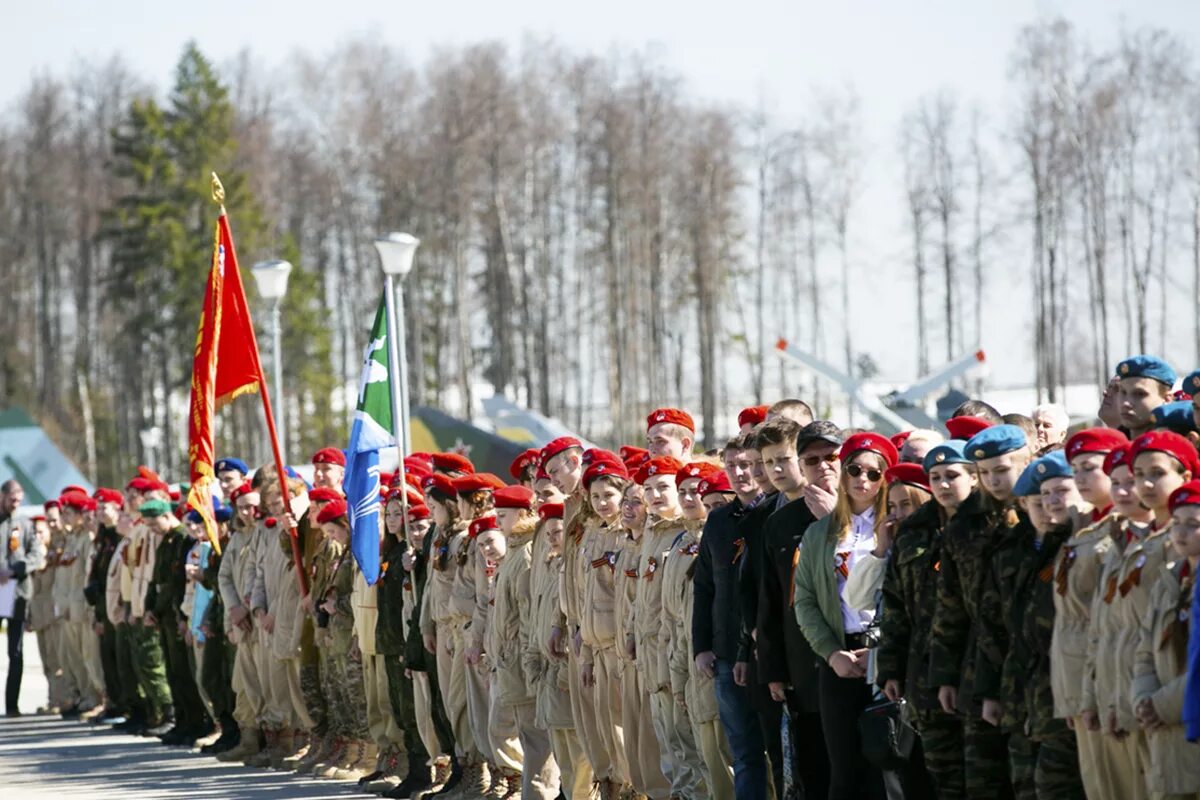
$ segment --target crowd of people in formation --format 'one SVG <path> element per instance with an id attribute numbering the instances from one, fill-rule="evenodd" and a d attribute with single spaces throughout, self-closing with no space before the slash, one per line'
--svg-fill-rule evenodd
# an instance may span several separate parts
<path id="1" fill-rule="evenodd" d="M 22 623 L 34 631 L 51 693 L 46 713 L 59 713 L 244 764 L 348 781 L 387 798 L 796 798 L 1159 798 L 1200 796 L 1200 747 L 1187 741 L 1183 724 L 1189 613 L 1200 550 L 1200 371 L 1182 381 L 1161 358 L 1138 355 L 1122 361 L 1102 394 L 1095 424 L 1072 431 L 1057 406 L 1003 414 L 980 400 L 964 403 L 940 432 L 921 430 L 891 437 L 839 428 L 796 399 L 742 410 L 738 433 L 720 448 L 697 454 L 693 419 L 681 409 L 659 408 L 647 417 L 645 445 L 605 451 L 566 436 L 518 457 L 504 480 L 454 453 L 411 454 L 381 494 L 380 580 L 368 586 L 351 551 L 342 450 L 315 452 L 311 486 L 294 474 L 283 486 L 275 470 L 227 457 L 217 463 L 219 550 L 202 522 L 158 476 L 143 468 L 121 489 L 68 487 L 31 521 L 15 515 L 23 493 L 13 481 L 0 492 L 1 581 L 17 581 L 18 598 L 9 633 L 8 715 L 19 714 Z"/>

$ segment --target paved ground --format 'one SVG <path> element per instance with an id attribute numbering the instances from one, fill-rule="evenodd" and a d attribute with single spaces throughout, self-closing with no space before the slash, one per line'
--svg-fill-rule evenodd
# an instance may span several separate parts
<path id="1" fill-rule="evenodd" d="M 78 797 L 135 799 L 176 797 L 201 798 L 298 798 L 367 797 L 345 784 L 241 766 L 230 766 L 197 752 L 161 746 L 156 740 L 117 734 L 103 727 L 30 713 L 46 703 L 47 690 L 34 637 L 30 633 L 25 642 L 26 661 L 20 706 L 28 716 L 12 719 L 0 717 L 0 799 L 13 800 L 20 798 Z M 7 671 L 6 649 L 0 645 L 0 686 Z"/>

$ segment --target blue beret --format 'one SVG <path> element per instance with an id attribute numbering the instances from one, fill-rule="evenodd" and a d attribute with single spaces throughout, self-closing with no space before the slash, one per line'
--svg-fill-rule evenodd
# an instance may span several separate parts
<path id="1" fill-rule="evenodd" d="M 1023 429 L 1013 425 L 995 425 L 981 431 L 969 440 L 965 448 L 967 457 L 975 461 L 990 459 L 1018 450 L 1026 446 L 1027 442 Z"/>
<path id="2" fill-rule="evenodd" d="M 212 501 L 214 516 L 215 520 L 220 523 L 229 521 L 232 517 L 233 513 L 231 507 L 224 505 L 218 498 L 214 497 Z M 185 516 L 185 520 L 198 524 L 202 522 L 202 518 L 196 510 L 192 509 Z"/>
<path id="3" fill-rule="evenodd" d="M 1193 413 L 1193 405 L 1191 401 L 1178 401 L 1162 405 L 1152 410 L 1153 428 L 1164 428 L 1182 435 L 1197 430 Z"/>
<path id="4" fill-rule="evenodd" d="M 233 511 L 231 507 L 225 505 L 221 505 L 214 510 L 215 519 L 218 523 L 222 523 L 230 521 L 233 515 Z"/>
<path id="5" fill-rule="evenodd" d="M 1038 495 L 1042 484 L 1048 479 L 1067 477 L 1073 477 L 1074 473 L 1063 450 L 1056 450 L 1031 462 L 1023 472 L 1014 488 L 1014 495 L 1020 497 Z"/>
<path id="6" fill-rule="evenodd" d="M 1194 396 L 1200 394 L 1200 370 L 1197 370 L 1186 377 L 1181 388 L 1186 393 Z"/>
<path id="7" fill-rule="evenodd" d="M 1040 494 L 1040 484 L 1036 470 L 1037 462 L 1036 460 L 1028 465 L 1021 474 L 1016 483 L 1013 490 L 1013 496 L 1018 497 L 1025 497 L 1036 496 Z"/>
<path id="8" fill-rule="evenodd" d="M 236 458 L 224 458 L 217 461 L 214 467 L 214 473 L 219 474 L 226 471 L 235 470 L 245 475 L 250 473 L 248 465 L 240 459 Z"/>
<path id="9" fill-rule="evenodd" d="M 923 467 L 927 474 L 932 467 L 945 464 L 958 464 L 971 463 L 970 459 L 966 457 L 965 450 L 967 443 L 964 439 L 951 439 L 938 444 L 927 453 L 923 461 Z"/>
<path id="10" fill-rule="evenodd" d="M 195 524 L 199 524 L 202 520 L 198 512 L 193 509 L 188 511 L 184 518 L 185 521 Z"/>
<path id="11" fill-rule="evenodd" d="M 1141 377 L 1150 378 L 1172 387 L 1177 377 L 1173 369 L 1163 360 L 1155 356 L 1142 354 L 1129 357 L 1118 364 L 1116 373 L 1118 378 Z"/>

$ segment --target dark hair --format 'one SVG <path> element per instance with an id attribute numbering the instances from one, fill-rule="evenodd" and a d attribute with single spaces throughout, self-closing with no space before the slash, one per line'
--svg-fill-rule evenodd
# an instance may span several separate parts
<path id="1" fill-rule="evenodd" d="M 804 401 L 797 399 L 783 399 L 770 406 L 767 411 L 768 417 L 782 416 L 797 421 L 801 425 L 806 424 L 814 419 L 814 414 L 810 406 Z M 804 422 L 800 422 L 798 418 L 803 418 Z"/>
<path id="2" fill-rule="evenodd" d="M 765 446 L 776 445 L 795 445 L 801 429 L 798 423 L 786 417 L 776 417 L 759 425 L 754 429 L 755 439 L 755 449 L 760 449 Z"/>
<path id="3" fill-rule="evenodd" d="M 975 399 L 969 399 L 963 403 L 951 414 L 951 418 L 966 416 L 976 417 L 987 421 L 993 424 L 1002 424 L 1004 419 L 998 410 L 986 402 Z"/>
<path id="4" fill-rule="evenodd" d="M 19 481 L 14 478 L 10 478 L 0 485 L 0 493 L 9 494 L 15 489 L 20 487 Z"/>
<path id="5" fill-rule="evenodd" d="M 745 437 L 741 434 L 738 434 L 729 439 L 722 448 L 722 457 L 725 452 L 730 450 L 737 451 L 744 449 L 743 442 Z"/>

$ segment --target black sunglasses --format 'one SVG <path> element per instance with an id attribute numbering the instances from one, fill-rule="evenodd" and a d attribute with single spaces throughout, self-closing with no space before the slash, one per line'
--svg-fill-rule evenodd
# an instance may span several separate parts
<path id="1" fill-rule="evenodd" d="M 824 456 L 804 456 L 802 460 L 805 465 L 809 467 L 815 467 L 823 462 L 829 464 L 835 463 L 839 460 L 839 456 L 835 453 L 831 453 Z"/>
<path id="2" fill-rule="evenodd" d="M 877 482 L 881 480 L 883 475 L 880 470 L 872 468 L 868 469 L 857 463 L 847 466 L 846 471 L 850 476 L 855 478 L 859 477 L 865 473 L 868 478 L 871 482 Z"/>

